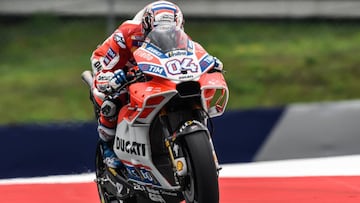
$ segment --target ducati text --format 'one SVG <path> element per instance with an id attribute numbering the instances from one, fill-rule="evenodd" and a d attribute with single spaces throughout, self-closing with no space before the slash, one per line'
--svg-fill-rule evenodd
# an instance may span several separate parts
<path id="1" fill-rule="evenodd" d="M 116 140 L 116 144 L 115 142 L 116 149 L 117 149 L 130 154 L 140 156 L 146 156 L 145 145 L 145 144 L 134 142 L 127 141 L 119 138 L 117 136 Z"/>

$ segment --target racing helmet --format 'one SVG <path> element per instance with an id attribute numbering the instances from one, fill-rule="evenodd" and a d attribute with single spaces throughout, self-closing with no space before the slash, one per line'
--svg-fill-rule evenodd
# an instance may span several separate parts
<path id="1" fill-rule="evenodd" d="M 168 1 L 157 1 L 147 5 L 144 9 L 144 13 L 142 17 L 142 25 L 143 33 L 146 35 L 155 27 L 162 24 L 169 24 L 173 23 L 178 27 L 182 29 L 184 24 L 184 20 L 182 12 L 178 6 Z"/>

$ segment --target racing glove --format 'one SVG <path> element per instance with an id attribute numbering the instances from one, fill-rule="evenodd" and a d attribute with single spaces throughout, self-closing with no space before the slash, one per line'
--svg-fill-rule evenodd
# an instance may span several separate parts
<path id="1" fill-rule="evenodd" d="M 121 69 L 115 71 L 113 77 L 110 79 L 109 84 L 110 88 L 114 89 L 112 90 L 116 90 L 120 87 L 127 82 L 127 78 L 125 72 Z"/>
<path id="2" fill-rule="evenodd" d="M 113 72 L 104 72 L 106 73 L 100 72 L 96 77 L 95 83 L 97 88 L 99 92 L 106 93 L 112 92 L 111 91 L 111 87 L 109 85 L 109 81 L 113 78 L 114 74 Z"/>

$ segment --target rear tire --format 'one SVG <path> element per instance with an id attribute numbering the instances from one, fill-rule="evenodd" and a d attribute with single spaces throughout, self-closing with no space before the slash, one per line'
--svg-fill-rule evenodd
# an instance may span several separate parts
<path id="1" fill-rule="evenodd" d="M 97 181 L 96 183 L 97 185 L 98 193 L 100 200 L 101 203 L 137 203 L 137 201 L 136 197 L 132 197 L 128 198 L 127 199 L 122 201 L 117 199 L 118 198 L 112 197 L 110 198 L 108 194 L 109 194 L 109 192 L 101 183 Z M 100 178 L 104 177 L 105 171 L 105 166 L 103 162 L 103 160 L 100 143 L 97 144 L 95 163 L 96 177 L 96 178 Z"/>
<path id="2" fill-rule="evenodd" d="M 219 203 L 219 195 L 218 178 L 217 171 L 212 151 L 211 145 L 209 141 L 209 137 L 205 131 L 198 131 L 188 135 L 184 136 L 185 145 L 184 150 L 185 157 L 187 161 L 189 175 L 185 178 L 185 191 L 183 192 L 186 202 L 187 203 Z"/>

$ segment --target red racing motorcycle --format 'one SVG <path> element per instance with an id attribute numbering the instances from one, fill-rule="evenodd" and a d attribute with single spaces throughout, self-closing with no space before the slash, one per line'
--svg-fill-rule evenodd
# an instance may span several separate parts
<path id="1" fill-rule="evenodd" d="M 119 169 L 108 168 L 103 162 L 101 148 L 98 144 L 96 156 L 96 180 L 99 196 L 102 203 L 163 202 L 174 202 L 178 203 L 185 200 L 186 203 L 219 203 L 218 175 L 220 168 L 212 141 L 212 130 L 211 117 L 223 115 L 228 99 L 229 91 L 222 73 L 213 69 L 215 61 L 199 44 L 191 40 L 184 31 L 173 26 L 158 26 L 149 33 L 143 45 L 134 52 L 134 57 L 137 63 L 137 69 L 129 82 L 121 87 L 113 96 L 120 94 L 121 89 L 126 88 L 129 93 L 129 103 L 121 108 L 118 114 L 116 133 L 113 146 L 114 151 L 125 166 Z M 85 71 L 81 77 L 91 86 L 92 78 L 90 71 Z"/>

